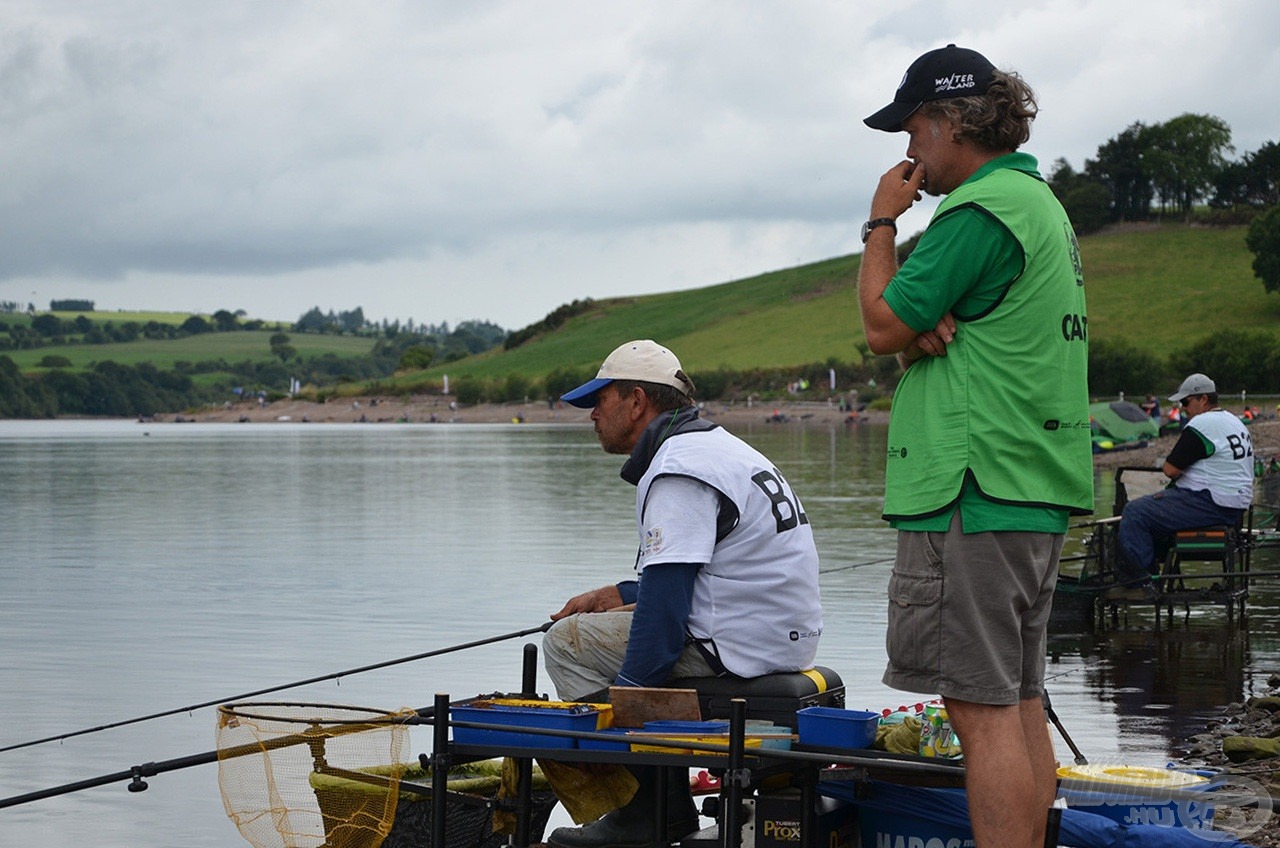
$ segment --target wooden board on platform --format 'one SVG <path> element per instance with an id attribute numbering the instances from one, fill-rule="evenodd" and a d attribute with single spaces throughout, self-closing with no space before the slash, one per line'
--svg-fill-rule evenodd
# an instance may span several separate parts
<path id="1" fill-rule="evenodd" d="M 685 721 L 697 721 L 702 718 L 696 689 L 680 689 L 612 686 L 608 689 L 615 727 L 641 727 L 648 721 L 662 720 Z"/>

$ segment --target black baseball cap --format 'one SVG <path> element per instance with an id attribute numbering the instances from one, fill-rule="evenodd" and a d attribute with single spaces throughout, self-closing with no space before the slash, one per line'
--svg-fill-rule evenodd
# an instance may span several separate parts
<path id="1" fill-rule="evenodd" d="M 896 92 L 893 102 L 864 120 L 869 127 L 889 132 L 901 131 L 903 122 L 927 101 L 984 94 L 992 81 L 995 68 L 985 57 L 975 51 L 949 44 L 945 47 L 928 52 L 916 59 L 907 70 Z"/>

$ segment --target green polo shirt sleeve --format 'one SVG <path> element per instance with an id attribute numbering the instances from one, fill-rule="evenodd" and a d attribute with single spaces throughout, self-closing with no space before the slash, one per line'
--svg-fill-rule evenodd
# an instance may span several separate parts
<path id="1" fill-rule="evenodd" d="M 960 321 L 980 317 L 996 305 L 1022 270 L 1023 258 L 1020 246 L 1006 227 L 985 211 L 975 208 L 961 208 L 931 223 L 911 255 L 891 281 L 884 293 L 885 300 L 897 317 L 917 332 L 932 330 L 948 310 Z"/>

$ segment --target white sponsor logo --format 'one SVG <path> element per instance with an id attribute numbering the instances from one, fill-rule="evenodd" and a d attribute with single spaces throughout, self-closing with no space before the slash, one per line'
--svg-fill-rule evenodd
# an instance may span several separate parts
<path id="1" fill-rule="evenodd" d="M 952 75 L 935 79 L 935 92 L 952 91 L 957 90 L 974 88 L 976 85 L 975 75 L 971 74 L 952 74 Z"/>

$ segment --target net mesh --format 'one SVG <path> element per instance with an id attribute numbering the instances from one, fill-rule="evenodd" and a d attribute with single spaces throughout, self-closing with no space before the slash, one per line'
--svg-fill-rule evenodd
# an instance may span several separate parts
<path id="1" fill-rule="evenodd" d="M 219 706 L 217 724 L 218 782 L 226 811 L 245 839 L 258 848 L 378 848 L 391 829 L 395 817 L 403 766 L 395 766 L 408 744 L 407 718 L 417 715 L 411 708 L 395 712 L 337 705 L 282 703 L 244 703 Z M 339 778 L 374 791 L 330 792 L 322 811 L 312 776 Z"/>

